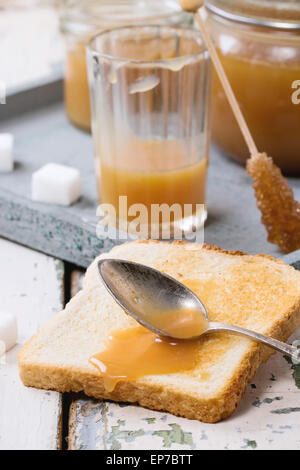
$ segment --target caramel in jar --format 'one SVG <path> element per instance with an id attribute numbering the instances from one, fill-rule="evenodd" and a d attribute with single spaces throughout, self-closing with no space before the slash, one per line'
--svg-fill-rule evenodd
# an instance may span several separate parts
<path id="1" fill-rule="evenodd" d="M 66 113 L 70 121 L 75 125 L 83 130 L 90 131 L 91 124 L 89 91 L 86 64 L 85 44 L 80 42 L 75 45 L 73 49 L 69 50 L 66 56 L 64 91 Z"/>
<path id="2" fill-rule="evenodd" d="M 288 21 L 284 21 L 284 15 L 280 16 L 280 2 L 270 1 L 270 12 L 259 11 L 264 5 L 257 5 L 255 11 L 250 9 L 252 2 L 248 0 L 244 2 L 222 2 L 224 9 L 217 14 L 209 11 L 207 22 L 220 56 L 223 65 L 259 151 L 266 152 L 285 173 L 300 174 L 300 141 L 299 137 L 300 119 L 300 105 L 293 100 L 297 80 L 300 76 L 300 20 L 295 20 L 290 30 Z M 237 123 L 229 105 L 219 80 L 215 74 L 213 82 L 212 105 L 212 136 L 215 143 L 228 155 L 242 163 L 249 157 L 249 153 Z M 237 16 L 230 10 L 239 7 L 240 11 Z M 214 0 L 208 4 L 220 6 L 221 2 Z M 230 19 L 225 15 L 231 13 Z M 249 11 L 245 10 L 249 3 Z M 261 21 L 266 22 L 263 27 Z"/>
<path id="3" fill-rule="evenodd" d="M 272 156 L 275 163 L 284 171 L 288 173 L 300 173 L 300 141 L 299 137 L 300 121 L 300 107 L 292 102 L 292 83 L 300 77 L 300 51 L 298 60 L 293 64 L 284 64 L 251 60 L 241 56 L 224 55 L 219 51 L 224 67 L 258 148 Z M 212 125 L 212 133 L 215 143 L 225 152 L 243 163 L 249 156 L 249 152 L 218 78 L 214 76 L 213 84 L 212 111 L 213 118 Z"/>

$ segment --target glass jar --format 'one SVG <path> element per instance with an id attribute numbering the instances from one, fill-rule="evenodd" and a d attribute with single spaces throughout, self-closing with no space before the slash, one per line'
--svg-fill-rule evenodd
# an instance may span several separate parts
<path id="1" fill-rule="evenodd" d="M 181 10 L 176 0 L 65 0 L 61 8 L 61 29 L 66 39 L 66 51 L 65 84 L 64 88 L 66 112 L 70 121 L 79 128 L 90 131 L 90 107 L 86 65 L 86 44 L 91 37 L 102 30 L 124 25 L 144 22 L 171 25 L 178 25 L 191 21 L 191 17 Z"/>
<path id="2" fill-rule="evenodd" d="M 300 85 L 300 7 L 299 1 L 251 0 L 207 0 L 207 22 L 229 79 L 259 150 L 267 152 L 284 172 L 290 174 L 300 174 L 300 141 L 299 137 L 300 121 L 300 95 L 297 91 Z M 245 162 L 249 155 L 248 151 L 219 81 L 215 75 L 213 82 L 212 111 L 212 134 L 214 142 L 227 154 L 239 162 Z"/>

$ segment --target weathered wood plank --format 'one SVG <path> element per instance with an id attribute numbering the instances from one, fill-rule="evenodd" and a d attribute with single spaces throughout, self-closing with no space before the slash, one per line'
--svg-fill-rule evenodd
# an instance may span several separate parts
<path id="1" fill-rule="evenodd" d="M 228 420 L 213 425 L 176 417 L 167 413 L 151 411 L 138 406 L 99 401 L 84 397 L 73 399 L 70 409 L 69 449 L 116 449 L 132 450 L 137 449 L 165 450 L 218 449 L 300 449 L 300 392 L 299 387 L 300 365 L 294 371 L 282 354 L 277 354 L 261 367 L 247 390 L 237 411 Z M 72 296 L 80 288 L 82 275 L 76 271 L 73 275 Z M 300 337 L 300 327 L 291 339 Z M 298 387 L 293 372 L 298 372 Z"/>
<path id="2" fill-rule="evenodd" d="M 7 311 L 17 316 L 18 328 L 18 345 L 8 352 L 0 365 L 0 449 L 35 449 L 56 449 L 60 447 L 61 396 L 57 393 L 33 389 L 24 387 L 18 375 L 17 354 L 22 345 L 46 323 L 52 316 L 56 312 L 62 308 L 63 298 L 63 281 L 64 267 L 62 262 L 5 240 L 0 239 L 0 296 L 1 302 L 0 311 Z"/>
<path id="3" fill-rule="evenodd" d="M 261 449 L 300 449 L 300 393 L 296 386 L 289 366 L 284 358 L 278 354 L 266 364 L 262 366 L 247 391 L 236 413 L 230 418 L 223 422 L 212 425 L 176 417 L 167 413 L 157 412 L 131 405 L 97 401 L 86 398 L 78 399 L 73 402 L 71 411 L 72 425 L 70 432 L 70 447 L 74 449 L 124 449 L 128 450 L 141 449 L 159 450 L 164 449 L 183 450 L 202 449 Z"/>

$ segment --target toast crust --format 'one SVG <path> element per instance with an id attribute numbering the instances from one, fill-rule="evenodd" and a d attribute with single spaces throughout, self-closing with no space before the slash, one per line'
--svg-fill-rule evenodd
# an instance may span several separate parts
<path id="1" fill-rule="evenodd" d="M 105 391 L 103 380 L 97 374 L 88 372 L 82 368 L 73 368 L 71 371 L 67 368 L 46 364 L 33 364 L 23 359 L 32 340 L 30 340 L 19 354 L 20 377 L 24 385 L 49 390 L 55 390 L 59 392 L 83 392 L 87 395 L 99 399 L 107 399 L 118 402 L 127 402 L 136 403 L 147 408 L 160 411 L 166 411 L 178 416 L 194 419 L 209 423 L 213 423 L 223 420 L 232 414 L 238 405 L 245 391 L 247 385 L 252 379 L 260 365 L 267 360 L 274 353 L 269 347 L 254 344 L 236 373 L 234 377 L 220 393 L 217 397 L 203 400 L 169 390 L 163 390 L 163 387 L 135 382 L 119 382 L 113 392 L 109 393 Z M 300 322 L 300 306 L 297 314 L 293 316 L 292 323 L 281 330 L 281 334 L 277 334 L 276 338 L 285 342 Z"/>
<path id="2" fill-rule="evenodd" d="M 83 392 L 87 395 L 100 399 L 109 399 L 115 401 L 137 403 L 145 407 L 155 410 L 167 411 L 175 415 L 211 423 L 217 422 L 230 416 L 239 403 L 247 385 L 255 374 L 261 363 L 265 362 L 274 352 L 271 348 L 257 343 L 252 343 L 248 349 L 234 375 L 219 392 L 216 396 L 209 398 L 193 397 L 182 392 L 164 388 L 163 386 L 147 382 L 143 382 L 143 378 L 133 382 L 119 382 L 113 392 L 107 393 L 104 388 L 103 379 L 94 371 L 81 367 L 66 367 L 44 363 L 38 363 L 30 360 L 30 351 L 32 342 L 38 337 L 39 333 L 29 340 L 18 355 L 20 376 L 25 385 L 45 389 L 55 390 L 61 392 Z M 266 334 L 285 342 L 300 324 L 300 293 L 294 303 Z M 197 249 L 206 250 L 232 256 L 250 256 L 245 253 L 238 251 L 229 251 L 210 245 L 205 244 L 201 246 L 188 242 L 176 241 L 173 245 L 190 245 L 193 250 Z M 140 240 L 135 242 L 129 242 L 124 245 L 140 244 L 167 243 L 149 240 L 144 241 Z M 255 257 L 262 257 L 284 266 L 284 263 L 267 255 L 255 255 Z M 293 267 L 287 265 L 287 268 L 294 271 Z M 117 247 L 110 252 L 113 253 Z M 47 330 L 47 326 L 42 330 Z"/>

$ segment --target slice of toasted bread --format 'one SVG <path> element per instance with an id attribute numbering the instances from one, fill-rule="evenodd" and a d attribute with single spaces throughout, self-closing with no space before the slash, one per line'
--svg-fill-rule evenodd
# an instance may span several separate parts
<path id="1" fill-rule="evenodd" d="M 117 401 L 136 402 L 151 409 L 168 411 L 174 414 L 207 422 L 216 422 L 230 415 L 237 406 L 246 387 L 261 363 L 269 358 L 273 351 L 246 338 L 220 333 L 205 335 L 201 341 L 197 366 L 189 371 L 164 375 L 146 376 L 135 381 L 119 382 L 113 392 L 107 393 L 97 371 L 87 360 L 104 348 L 105 339 L 112 330 L 134 326 L 136 322 L 125 314 L 112 298 L 98 279 L 96 259 L 87 270 L 84 282 L 84 288 L 69 302 L 64 311 L 59 314 L 24 346 L 19 355 L 20 376 L 25 385 L 60 391 L 83 391 L 88 395 L 98 398 L 107 398 Z M 211 319 L 247 327 L 285 341 L 300 323 L 300 272 L 278 260 L 262 255 L 251 256 L 238 252 L 228 252 L 212 246 L 178 242 L 171 243 L 148 241 L 139 241 L 115 247 L 111 252 L 100 257 L 115 257 L 143 263 L 161 270 L 193 287 L 206 306 Z"/>

